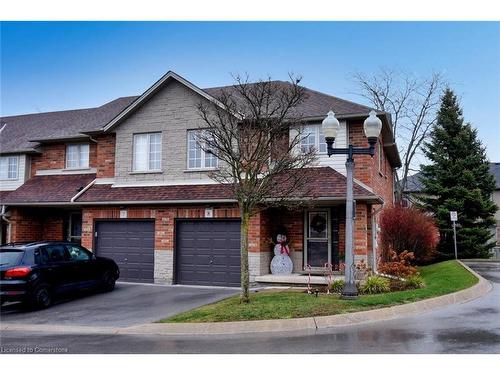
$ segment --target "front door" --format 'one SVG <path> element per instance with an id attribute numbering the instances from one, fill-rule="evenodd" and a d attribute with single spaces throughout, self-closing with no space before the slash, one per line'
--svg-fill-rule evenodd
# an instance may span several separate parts
<path id="1" fill-rule="evenodd" d="M 79 244 L 81 243 L 82 225 L 82 213 L 80 212 L 73 212 L 69 214 L 68 227 L 67 233 L 68 233 L 67 239 L 69 242 L 73 242 Z"/>
<path id="2" fill-rule="evenodd" d="M 314 268 L 324 268 L 326 264 L 331 264 L 332 260 L 331 258 L 330 223 L 330 209 L 313 210 L 306 213 L 306 227 L 305 236 L 306 240 L 305 265 Z"/>

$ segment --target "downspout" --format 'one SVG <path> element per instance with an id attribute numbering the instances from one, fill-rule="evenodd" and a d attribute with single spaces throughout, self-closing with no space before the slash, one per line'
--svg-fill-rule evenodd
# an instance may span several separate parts
<path id="1" fill-rule="evenodd" d="M 70 202 L 73 203 L 83 194 L 95 183 L 96 179 L 94 179 L 86 186 L 81 190 L 74 196 L 71 198 Z"/>
<path id="2" fill-rule="evenodd" d="M 376 216 L 380 213 L 383 208 L 383 206 L 381 206 L 381 207 L 372 212 L 371 218 L 372 238 L 372 269 L 374 273 L 377 273 L 377 248 L 378 246 L 377 239 Z"/>

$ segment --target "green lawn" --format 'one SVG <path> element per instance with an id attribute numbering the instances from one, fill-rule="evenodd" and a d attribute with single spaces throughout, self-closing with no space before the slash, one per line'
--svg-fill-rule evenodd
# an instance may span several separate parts
<path id="1" fill-rule="evenodd" d="M 338 295 L 320 295 L 316 297 L 300 291 L 282 290 L 273 290 L 251 293 L 251 304 L 239 304 L 239 297 L 233 297 L 164 319 L 159 322 L 214 322 L 295 318 L 338 314 L 372 309 L 406 303 L 453 292 L 467 288 L 477 283 L 478 279 L 455 261 L 447 261 L 419 268 L 421 274 L 427 286 L 421 289 L 394 292 L 375 295 L 362 295 L 356 300 L 341 300 Z"/>

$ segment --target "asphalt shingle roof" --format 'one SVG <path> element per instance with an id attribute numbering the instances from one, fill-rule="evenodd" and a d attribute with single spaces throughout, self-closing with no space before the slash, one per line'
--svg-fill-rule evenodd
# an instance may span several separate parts
<path id="1" fill-rule="evenodd" d="M 68 202 L 82 189 L 95 179 L 96 174 L 76 174 L 74 175 L 58 175 L 36 176 L 32 177 L 16 190 L 8 194 L 2 198 L 6 204 L 13 203 L 40 203 L 63 202 Z"/>
<path id="2" fill-rule="evenodd" d="M 423 187 L 421 180 L 421 172 L 418 172 L 411 176 L 408 176 L 407 181 L 407 186 L 404 192 L 413 193 L 417 193 L 422 191 Z M 490 172 L 494 177 L 496 184 L 496 189 L 500 191 L 500 162 L 491 162 L 489 166 Z"/>
<path id="3" fill-rule="evenodd" d="M 359 104 L 320 92 L 304 87 L 305 93 L 305 98 L 294 110 L 300 115 L 304 117 L 322 117 L 327 115 L 328 111 L 332 110 L 339 116 L 358 114 L 368 114 L 373 108 Z M 220 96 L 224 91 L 232 96 L 238 98 L 239 96 L 237 92 L 236 86 L 227 86 L 208 88 L 202 90 L 216 98 Z M 270 83 L 278 89 L 291 86 L 291 83 L 283 81 L 271 81 Z M 260 83 L 249 83 L 248 86 L 258 85 Z"/>
<path id="4" fill-rule="evenodd" d="M 499 190 L 500 190 L 500 162 L 495 162 L 497 163 L 490 163 L 490 173 L 494 176 L 496 183 L 496 189 Z"/>
<path id="5" fill-rule="evenodd" d="M 6 124 L 0 135 L 0 152 L 4 153 L 13 152 L 21 152 L 32 151 L 37 146 L 37 142 L 30 142 L 30 140 L 71 137 L 78 136 L 81 132 L 97 130 L 106 124 L 128 106 L 138 97 L 135 96 L 118 98 L 99 107 L 93 108 L 41 113 L 13 116 L 8 116 L 0 118 L 0 127 Z"/>
<path id="6" fill-rule="evenodd" d="M 212 200 L 233 199 L 232 193 L 227 185 L 217 184 L 193 185 L 157 186 L 143 187 L 113 187 L 109 184 L 94 184 L 83 194 L 76 201 L 77 203 L 92 202 L 120 202 L 163 201 Z M 315 168 L 304 168 L 301 173 L 307 173 L 307 178 L 310 183 L 308 187 L 307 195 L 312 197 L 335 198 L 345 198 L 346 184 L 346 177 L 329 167 L 319 167 Z M 360 197 L 377 199 L 378 197 L 374 194 L 358 184 L 354 182 L 354 197 Z"/>
<path id="7" fill-rule="evenodd" d="M 131 104 L 139 96 L 130 96 L 116 99 L 99 107 L 92 108 L 11 116 L 0 117 L 0 129 L 5 123 L 6 125 L 0 134 L 0 153 L 23 152 L 31 152 L 38 144 L 32 140 L 67 138 L 77 137 L 82 132 L 98 131 Z M 357 114 L 367 114 L 372 108 L 309 89 L 305 88 L 306 98 L 296 109 L 296 115 L 307 117 L 314 117 L 325 116 L 328 111 L 333 109 L 338 116 Z M 223 90 L 235 94 L 235 85 L 202 89 L 212 97 L 218 97 Z M 272 81 L 273 86 L 280 87 L 290 85 L 290 83 L 282 81 Z M 255 85 L 259 83 L 248 84 Z"/>

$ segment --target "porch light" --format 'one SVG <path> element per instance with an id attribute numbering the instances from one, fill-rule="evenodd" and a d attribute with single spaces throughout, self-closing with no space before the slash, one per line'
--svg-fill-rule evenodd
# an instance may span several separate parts
<path id="1" fill-rule="evenodd" d="M 376 112 L 373 110 L 369 112 L 369 117 L 365 119 L 364 124 L 364 131 L 365 135 L 368 139 L 369 145 L 375 145 L 380 134 L 382 126 L 382 121 L 376 116 Z"/>
<path id="2" fill-rule="evenodd" d="M 336 119 L 333 111 L 329 111 L 326 118 L 322 122 L 323 131 L 327 145 L 327 152 L 328 156 L 335 155 L 346 155 L 346 201 L 345 246 L 345 280 L 344 287 L 342 291 L 342 298 L 349 299 L 357 299 L 358 293 L 355 282 L 354 243 L 353 231 L 354 223 L 354 214 L 355 207 L 353 193 L 354 155 L 369 155 L 373 157 L 375 153 L 375 145 L 380 134 L 382 126 L 381 120 L 376 116 L 376 112 L 372 110 L 364 122 L 364 133 L 368 140 L 369 147 L 354 147 L 351 143 L 345 148 L 334 148 L 333 144 L 337 135 L 339 127 L 339 121 Z"/>

